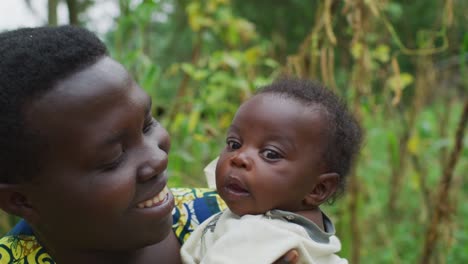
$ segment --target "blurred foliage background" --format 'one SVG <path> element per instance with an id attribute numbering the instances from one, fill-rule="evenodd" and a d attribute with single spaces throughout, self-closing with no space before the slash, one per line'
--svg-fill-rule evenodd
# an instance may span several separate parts
<path id="1" fill-rule="evenodd" d="M 224 145 L 224 134 L 238 106 L 259 87 L 284 74 L 319 80 L 344 98 L 362 122 L 366 135 L 363 151 L 349 180 L 347 193 L 332 205 L 323 208 L 334 221 L 343 244 L 341 255 L 356 263 L 468 263 L 468 221 L 468 204 L 462 202 L 467 199 L 468 141 L 465 136 L 468 107 L 468 0 L 434 0 L 416 1 L 394 0 L 318 0 L 314 1 L 292 0 L 113 0 L 120 11 L 109 31 L 102 36 L 114 57 L 128 68 L 142 87 L 153 97 L 154 114 L 167 128 L 172 138 L 169 169 L 171 186 L 206 186 L 203 169 L 219 152 Z M 87 12 L 99 1 L 85 0 L 48 0 L 48 24 L 57 24 L 57 5 L 65 5 L 69 12 L 69 23 L 93 28 L 87 24 Z M 17 220 L 0 212 L 0 230 L 4 234 Z"/>

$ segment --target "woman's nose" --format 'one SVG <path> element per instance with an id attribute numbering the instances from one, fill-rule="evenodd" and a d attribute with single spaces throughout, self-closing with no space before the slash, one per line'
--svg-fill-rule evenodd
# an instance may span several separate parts
<path id="1" fill-rule="evenodd" d="M 149 180 L 159 175 L 167 169 L 168 161 L 168 146 L 165 142 L 161 144 L 159 144 L 148 146 L 141 154 L 143 158 L 143 161 L 137 170 L 137 178 L 139 182 L 144 182 Z"/>
<path id="2" fill-rule="evenodd" d="M 167 154 L 168 152 L 169 154 L 170 146 L 170 137 L 168 133 L 163 127 L 159 127 L 158 131 L 157 131 L 155 136 L 157 143 L 158 147 Z"/>
<path id="3" fill-rule="evenodd" d="M 248 170 L 250 170 L 252 166 L 252 160 L 245 151 L 236 151 L 231 158 L 231 164 L 236 167 L 241 168 Z"/>

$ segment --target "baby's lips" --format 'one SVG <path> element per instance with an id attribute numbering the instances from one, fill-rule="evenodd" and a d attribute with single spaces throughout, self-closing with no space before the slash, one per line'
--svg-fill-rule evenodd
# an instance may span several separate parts
<path id="1" fill-rule="evenodd" d="M 244 188 L 238 184 L 234 183 L 228 185 L 228 188 L 236 192 L 241 192 L 248 193 L 248 190 Z"/>
<path id="2" fill-rule="evenodd" d="M 226 188 L 227 188 L 235 192 L 242 193 L 249 193 L 249 191 L 247 187 L 244 183 L 244 182 L 239 179 L 239 177 L 235 176 L 229 176 L 229 177 L 226 183 Z"/>

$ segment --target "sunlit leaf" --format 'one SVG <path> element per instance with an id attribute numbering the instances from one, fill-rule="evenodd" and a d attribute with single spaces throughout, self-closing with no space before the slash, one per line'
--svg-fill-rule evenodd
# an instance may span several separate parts
<path id="1" fill-rule="evenodd" d="M 398 90 L 402 90 L 404 89 L 413 83 L 414 79 L 413 77 L 410 73 L 406 73 L 404 72 L 399 75 L 395 75 L 391 77 L 387 80 L 387 84 L 390 88 L 391 89 L 395 91 Z"/>
<path id="2" fill-rule="evenodd" d="M 408 150 L 411 154 L 416 155 L 418 154 L 420 146 L 420 140 L 417 134 L 414 134 L 408 141 L 407 146 Z"/>
<path id="3" fill-rule="evenodd" d="M 209 138 L 202 134 L 194 134 L 194 139 L 197 141 L 206 143 L 207 142 L 210 140 Z"/>
<path id="4" fill-rule="evenodd" d="M 195 129 L 199 122 L 200 116 L 200 112 L 198 107 L 195 107 L 191 112 L 189 116 L 188 129 L 188 130 L 191 134 Z"/>
<path id="5" fill-rule="evenodd" d="M 373 52 L 373 57 L 379 61 L 383 63 L 385 63 L 389 61 L 390 57 L 390 48 L 386 45 L 381 45 L 383 44 L 377 46 L 377 47 Z"/>
<path id="6" fill-rule="evenodd" d="M 363 45 L 361 43 L 357 42 L 351 46 L 351 53 L 353 57 L 354 58 L 356 59 L 361 57 L 363 53 Z"/>

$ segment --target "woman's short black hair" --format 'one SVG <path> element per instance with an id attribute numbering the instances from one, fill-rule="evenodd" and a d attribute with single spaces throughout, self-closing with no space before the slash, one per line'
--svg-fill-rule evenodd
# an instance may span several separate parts
<path id="1" fill-rule="evenodd" d="M 295 100 L 308 106 L 319 107 L 326 113 L 329 123 L 330 133 L 328 139 L 328 145 L 324 154 L 324 160 L 330 172 L 337 172 L 340 176 L 340 183 L 338 192 L 333 196 L 332 200 L 344 190 L 347 175 L 348 175 L 353 162 L 360 149 L 362 138 L 362 130 L 357 120 L 348 109 L 344 101 L 334 93 L 318 82 L 303 79 L 285 78 L 281 78 L 270 85 L 260 88 L 256 94 L 271 93 L 278 94 Z"/>
<path id="2" fill-rule="evenodd" d="M 0 182 L 7 183 L 13 183 L 29 179 L 40 167 L 40 148 L 44 145 L 32 131 L 25 124 L 24 111 L 28 104 L 43 94 L 51 90 L 57 82 L 93 64 L 108 53 L 106 46 L 96 35 L 85 29 L 72 26 L 24 28 L 0 33 Z"/>

